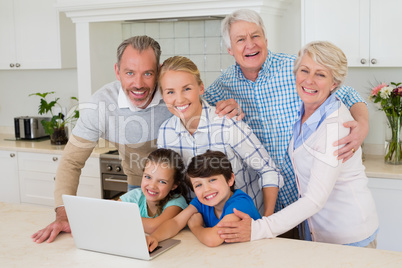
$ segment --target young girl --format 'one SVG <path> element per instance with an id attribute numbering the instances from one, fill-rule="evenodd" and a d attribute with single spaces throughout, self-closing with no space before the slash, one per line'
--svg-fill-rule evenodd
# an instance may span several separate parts
<path id="1" fill-rule="evenodd" d="M 147 157 L 140 188 L 133 189 L 120 197 L 119 201 L 130 202 L 137 203 L 139 207 L 145 232 L 150 234 L 161 224 L 165 221 L 175 216 L 187 207 L 187 189 L 184 183 L 184 179 L 185 167 L 180 155 L 173 151 L 168 149 L 157 149 Z"/>
<path id="2" fill-rule="evenodd" d="M 169 110 L 174 116 L 163 123 L 160 128 L 157 141 L 159 148 L 169 148 L 179 153 L 187 163 L 193 157 L 209 150 L 220 151 L 227 155 L 233 169 L 236 179 L 236 185 L 251 197 L 261 214 L 268 215 L 273 213 L 278 192 L 278 188 L 283 185 L 283 178 L 276 170 L 274 163 L 263 146 L 246 123 L 217 116 L 214 109 L 199 97 L 204 93 L 204 86 L 201 80 L 198 68 L 191 60 L 185 57 L 175 56 L 164 61 L 159 74 L 159 86 L 164 100 Z"/>

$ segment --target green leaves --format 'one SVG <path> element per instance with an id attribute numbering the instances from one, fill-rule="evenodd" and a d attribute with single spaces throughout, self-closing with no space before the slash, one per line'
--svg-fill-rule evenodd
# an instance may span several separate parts
<path id="1" fill-rule="evenodd" d="M 75 109 L 73 117 L 78 119 L 79 117 L 79 112 L 80 111 L 76 110 Z"/>
<path id="2" fill-rule="evenodd" d="M 42 120 L 41 122 L 44 128 L 45 132 L 51 136 L 54 132 L 55 127 L 53 126 L 57 125 L 56 121 L 58 118 L 58 116 L 53 116 L 51 120 L 52 121 Z"/>
<path id="3" fill-rule="evenodd" d="M 42 98 L 46 98 L 46 96 L 50 94 L 54 94 L 56 92 L 52 91 L 51 92 L 39 93 L 33 93 L 28 96 L 31 96 L 36 95 L 41 97 Z"/>
<path id="4" fill-rule="evenodd" d="M 47 101 L 46 98 L 47 96 L 56 93 L 53 91 L 49 92 L 41 93 L 33 93 L 28 96 L 37 96 L 41 97 L 40 102 L 38 109 L 38 114 L 42 115 L 45 114 L 50 113 L 52 116 L 50 121 L 46 120 L 42 120 L 41 122 L 44 127 L 46 134 L 52 135 L 55 129 L 64 128 L 66 123 L 71 122 L 71 123 L 75 121 L 79 118 L 79 112 L 77 109 L 78 106 L 76 106 L 73 112 L 66 118 L 64 114 L 60 113 L 56 115 L 53 114 L 53 107 L 58 106 L 62 111 L 62 106 L 58 102 L 60 98 L 56 98 L 52 101 Z M 71 97 L 72 100 L 78 101 L 77 97 Z"/>
<path id="5" fill-rule="evenodd" d="M 55 99 L 55 100 L 48 103 L 43 97 L 40 101 L 40 103 L 39 107 L 38 112 L 40 115 L 48 113 L 57 103 L 57 102 L 59 99 L 60 98 Z"/>

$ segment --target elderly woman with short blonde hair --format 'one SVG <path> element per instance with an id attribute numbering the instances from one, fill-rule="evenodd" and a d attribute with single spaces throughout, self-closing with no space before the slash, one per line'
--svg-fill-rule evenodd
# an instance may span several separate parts
<path id="1" fill-rule="evenodd" d="M 349 128 L 344 127 L 343 123 L 352 120 L 352 116 L 346 107 L 333 92 L 339 87 L 344 80 L 347 73 L 347 61 L 343 52 L 336 46 L 328 42 L 312 42 L 302 48 L 295 63 L 294 72 L 296 76 L 296 90 L 303 102 L 299 111 L 299 117 L 293 128 L 293 135 L 288 150 L 296 175 L 296 181 L 300 199 L 278 212 L 258 220 L 251 220 L 251 240 L 276 237 L 302 223 L 302 234 L 306 240 L 364 247 L 376 247 L 376 237 L 379 226 L 374 200 L 367 185 L 368 181 L 361 158 L 361 148 L 355 148 L 351 159 L 343 163 L 334 153 L 338 148 L 334 147 L 333 143 L 349 134 Z M 243 215 L 235 214 L 244 220 L 249 220 Z"/>

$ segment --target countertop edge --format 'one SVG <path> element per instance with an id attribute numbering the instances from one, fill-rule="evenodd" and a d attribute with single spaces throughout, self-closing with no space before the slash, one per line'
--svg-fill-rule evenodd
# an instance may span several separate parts
<path id="1" fill-rule="evenodd" d="M 66 145 L 51 145 L 49 140 L 34 141 L 24 140 L 13 140 L 11 135 L 4 134 L 0 134 L 0 150 L 5 151 L 26 152 L 31 153 L 35 153 L 54 154 L 61 155 Z M 101 154 L 105 153 L 111 150 L 117 149 L 111 145 L 107 142 L 99 142 L 97 146 L 94 149 L 90 156 L 91 157 L 99 158 Z M 99 147 L 99 143 L 103 145 L 102 147 Z"/>

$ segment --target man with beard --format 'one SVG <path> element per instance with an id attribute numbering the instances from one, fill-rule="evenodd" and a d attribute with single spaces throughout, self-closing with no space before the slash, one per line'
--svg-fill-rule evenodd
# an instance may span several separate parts
<path id="1" fill-rule="evenodd" d="M 46 240 L 51 243 L 60 232 L 71 232 L 65 209 L 63 205 L 62 194 L 76 195 L 81 170 L 100 138 L 104 139 L 114 145 L 118 150 L 122 159 L 123 169 L 128 178 L 128 191 L 141 183 L 143 159 L 150 153 L 157 148 L 156 141 L 160 125 L 171 115 L 163 101 L 160 92 L 156 90 L 161 50 L 158 42 L 147 36 L 136 36 L 123 41 L 117 49 L 117 62 L 114 67 L 117 80 L 104 86 L 96 92 L 80 111 L 80 117 L 64 150 L 61 161 L 56 174 L 54 198 L 55 196 L 56 217 L 55 221 L 46 227 L 32 235 L 33 242 L 40 243 Z"/>

